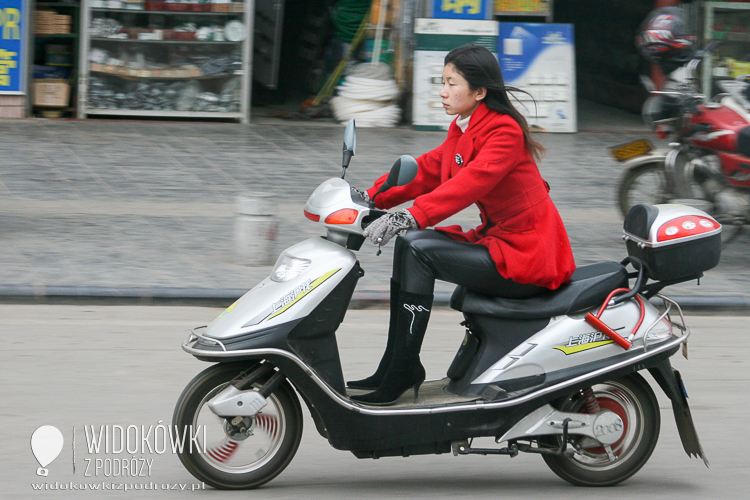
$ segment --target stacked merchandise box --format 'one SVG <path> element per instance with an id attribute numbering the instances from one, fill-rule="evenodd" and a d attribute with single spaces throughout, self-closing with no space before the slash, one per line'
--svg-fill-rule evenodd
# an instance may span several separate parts
<path id="1" fill-rule="evenodd" d="M 70 85 L 68 81 L 64 80 L 43 79 L 41 80 L 34 80 L 33 89 L 33 105 L 41 107 L 67 107 L 70 96 Z"/>
<path id="2" fill-rule="evenodd" d="M 71 16 L 62 14 L 53 11 L 39 10 L 34 11 L 34 34 L 39 35 L 70 34 L 71 32 Z"/>

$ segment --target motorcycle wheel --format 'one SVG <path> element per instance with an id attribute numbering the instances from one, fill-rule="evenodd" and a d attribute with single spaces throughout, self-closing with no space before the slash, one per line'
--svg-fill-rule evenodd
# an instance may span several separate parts
<path id="1" fill-rule="evenodd" d="M 666 189 L 666 182 L 663 158 L 656 158 L 652 161 L 627 170 L 621 178 L 618 187 L 618 204 L 622 215 L 626 216 L 629 210 L 633 205 L 641 203 L 650 205 L 663 203 L 667 202 Z"/>
<path id="2" fill-rule="evenodd" d="M 579 486 L 609 486 L 617 484 L 634 475 L 648 460 L 656 446 L 660 428 L 660 416 L 658 402 L 648 383 L 638 374 L 633 374 L 620 379 L 599 384 L 592 387 L 601 408 L 616 412 L 622 419 L 625 427 L 624 434 L 610 449 L 616 458 L 613 462 L 599 442 L 590 438 L 573 436 L 570 441 L 576 451 L 573 456 L 543 455 L 544 460 L 553 472 L 566 481 Z M 580 393 L 576 392 L 564 400 L 559 409 L 565 411 L 585 413 L 583 398 Z M 543 441 L 545 445 L 559 448 L 562 444 L 560 436 Z"/>
<path id="3" fill-rule="evenodd" d="M 248 436 L 230 436 L 230 431 L 225 431 L 226 419 L 216 416 L 207 406 L 208 401 L 235 379 L 248 365 L 236 363 L 222 363 L 210 367 L 197 375 L 184 390 L 177 403 L 173 417 L 173 424 L 178 435 L 197 435 L 198 446 L 191 449 L 186 445 L 177 455 L 188 471 L 198 479 L 217 489 L 248 489 L 255 488 L 273 479 L 287 467 L 297 451 L 302 434 L 302 413 L 298 398 L 289 383 L 285 381 L 267 398 L 268 403 L 249 424 L 253 432 Z"/>

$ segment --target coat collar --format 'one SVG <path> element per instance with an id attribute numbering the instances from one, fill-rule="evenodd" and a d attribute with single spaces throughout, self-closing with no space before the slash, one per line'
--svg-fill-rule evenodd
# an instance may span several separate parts
<path id="1" fill-rule="evenodd" d="M 468 134 L 471 138 L 480 127 L 482 127 L 486 117 L 490 114 L 494 114 L 494 112 L 487 107 L 485 103 L 482 102 L 472 114 L 466 132 L 462 133 L 456 123 L 456 119 L 453 120 L 449 128 L 448 138 L 455 135 Z"/>

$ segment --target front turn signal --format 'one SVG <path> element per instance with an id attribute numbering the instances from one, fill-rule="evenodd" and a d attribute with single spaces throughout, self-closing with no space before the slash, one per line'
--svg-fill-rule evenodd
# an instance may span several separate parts
<path id="1" fill-rule="evenodd" d="M 328 224 L 351 224 L 355 222 L 358 215 L 358 211 L 354 209 L 341 209 L 327 216 L 324 222 Z"/>
<path id="2" fill-rule="evenodd" d="M 313 214 L 305 210 L 304 209 L 304 214 L 306 218 L 315 222 L 317 222 L 320 220 L 320 216 L 316 214 Z"/>

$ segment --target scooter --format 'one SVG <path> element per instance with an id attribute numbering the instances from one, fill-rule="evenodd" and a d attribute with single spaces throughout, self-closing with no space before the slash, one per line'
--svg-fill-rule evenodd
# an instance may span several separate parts
<path id="1" fill-rule="evenodd" d="M 405 457 L 424 454 L 497 455 L 539 454 L 559 477 L 577 485 L 614 485 L 633 475 L 646 463 L 657 443 L 661 417 L 655 393 L 639 372 L 648 370 L 671 400 L 685 453 L 705 459 L 691 416 L 680 372 L 670 366 L 670 357 L 687 346 L 688 332 L 680 306 L 658 292 L 668 285 L 698 278 L 719 261 L 721 225 L 704 213 L 691 207 L 637 205 L 624 223 L 629 256 L 621 263 L 607 262 L 581 267 L 561 289 L 522 300 L 502 299 L 458 287 L 449 304 L 464 315 L 465 336 L 444 378 L 424 382 L 417 401 L 409 391 L 391 406 L 368 406 L 348 399 L 361 391 L 346 388 L 335 338 L 359 278 L 364 274 L 354 253 L 363 244 L 363 228 L 384 213 L 352 193 L 344 177 L 357 141 L 352 121 L 345 131 L 343 175 L 324 181 L 309 198 L 304 209 L 305 216 L 327 228 L 327 235 L 308 239 L 284 250 L 269 275 L 205 327 L 194 328 L 181 348 L 198 359 L 214 363 L 188 383 L 176 405 L 172 422 L 178 435 L 192 435 L 199 446 L 185 447 L 178 457 L 192 475 L 217 489 L 257 488 L 281 473 L 294 457 L 302 434 L 301 398 L 309 410 L 317 430 L 335 449 L 351 451 L 357 458 Z M 380 192 L 412 181 L 419 167 L 413 157 L 398 158 Z M 474 438 L 492 437 L 497 446 L 474 447 Z"/>

